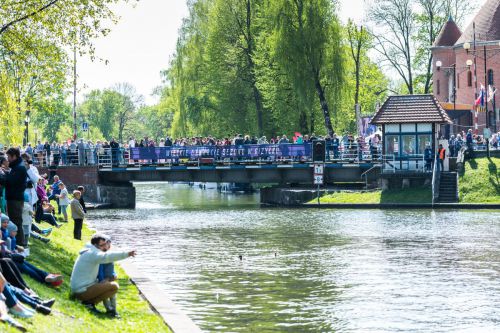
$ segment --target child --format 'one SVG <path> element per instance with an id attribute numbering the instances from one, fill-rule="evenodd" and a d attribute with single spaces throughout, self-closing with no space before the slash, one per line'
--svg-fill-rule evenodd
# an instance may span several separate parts
<path id="1" fill-rule="evenodd" d="M 106 280 L 110 281 L 114 281 L 118 278 L 114 270 L 114 263 L 100 264 L 98 274 L 98 282 L 102 282 Z M 116 310 L 116 294 L 110 298 L 103 301 L 105 307 L 108 314 L 112 317 L 118 318 L 120 317 Z M 106 252 L 111 248 L 111 239 L 108 235 L 107 238 L 105 248 L 101 251 Z"/>
<path id="2" fill-rule="evenodd" d="M 29 249 L 28 244 L 29 238 L 31 234 L 32 218 L 34 213 L 33 211 L 33 207 L 30 203 L 30 199 L 29 196 L 27 192 L 25 192 L 24 195 L 24 203 L 22 215 L 22 227 L 24 232 L 26 245 L 25 252 L 26 255 L 29 255 Z"/>
<path id="3" fill-rule="evenodd" d="M 69 198 L 69 194 L 67 188 L 66 190 L 65 184 L 61 182 L 59 185 L 60 193 L 61 194 L 56 194 L 56 196 L 59 200 L 59 206 L 64 217 L 64 222 L 68 222 L 67 210 L 67 206 L 70 205 L 71 202 Z"/>
<path id="4" fill-rule="evenodd" d="M 23 252 L 24 248 L 20 246 L 17 246 L 17 244 L 16 237 L 18 229 L 16 225 L 13 222 L 9 221 L 7 227 L 7 232 L 8 236 L 6 240 L 7 244 L 7 249 L 12 253 Z"/>
<path id="5" fill-rule="evenodd" d="M 81 192 L 76 190 L 74 191 L 73 192 L 73 198 L 70 204 L 72 217 L 74 221 L 74 239 L 81 240 L 81 233 L 83 222 L 84 216 L 85 218 L 85 213 L 79 201 L 79 200 L 81 196 Z"/>

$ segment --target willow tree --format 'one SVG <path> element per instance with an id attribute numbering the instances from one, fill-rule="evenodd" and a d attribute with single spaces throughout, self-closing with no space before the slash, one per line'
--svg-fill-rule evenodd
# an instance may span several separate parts
<path id="1" fill-rule="evenodd" d="M 333 136 L 330 101 L 340 96 L 344 79 L 344 51 L 343 53 L 341 27 L 335 14 L 335 9 L 332 2 L 328 0 L 278 0 L 269 2 L 270 10 L 276 15 L 275 38 L 276 58 L 282 68 L 287 69 L 288 75 L 294 82 L 294 86 L 300 91 L 307 91 L 314 90 L 322 112 L 327 133 Z M 310 114 L 311 133 L 314 131 L 314 113 Z M 335 116 L 337 110 L 332 110 Z"/>
<path id="2" fill-rule="evenodd" d="M 257 38 L 263 26 L 259 24 L 259 17 L 261 16 L 262 0 L 215 0 L 210 17 L 210 27 L 208 41 L 208 61 L 210 65 L 210 74 L 213 78 L 214 90 L 219 92 L 220 109 L 231 109 L 234 122 L 243 121 L 250 125 L 261 136 L 264 132 L 264 110 L 262 93 L 258 87 L 257 66 L 255 59 L 257 52 Z"/>

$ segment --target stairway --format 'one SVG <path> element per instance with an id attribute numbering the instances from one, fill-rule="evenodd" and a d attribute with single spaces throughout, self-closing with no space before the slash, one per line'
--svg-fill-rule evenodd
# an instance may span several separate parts
<path id="1" fill-rule="evenodd" d="M 440 175 L 440 179 L 439 194 L 438 201 L 442 203 L 453 203 L 458 202 L 457 193 L 457 176 L 456 172 L 442 172 Z"/>

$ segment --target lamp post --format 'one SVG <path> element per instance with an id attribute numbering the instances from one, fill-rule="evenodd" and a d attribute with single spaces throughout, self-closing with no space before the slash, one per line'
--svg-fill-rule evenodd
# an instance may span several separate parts
<path id="1" fill-rule="evenodd" d="M 493 125 L 495 132 L 496 130 L 496 124 L 497 120 L 495 106 L 495 101 L 493 101 L 493 111 L 494 115 L 493 124 L 491 124 L 489 112 L 488 99 L 489 87 L 487 65 L 487 50 L 486 45 L 483 45 L 483 56 L 478 56 L 484 60 L 485 99 L 486 100 L 485 104 L 486 124 L 487 129 Z M 463 43 L 463 47 L 467 53 L 472 52 L 474 61 L 470 60 L 471 59 L 467 60 L 467 65 L 469 69 L 473 64 L 474 66 L 475 94 L 476 101 L 478 97 L 477 78 L 477 63 L 478 51 L 476 47 L 475 24 L 473 24 L 474 32 L 474 48 L 471 52 L 471 44 L 468 42 Z M 500 42 L 498 42 L 499 48 L 490 48 L 489 51 L 500 51 Z M 477 111 L 476 109 L 475 117 L 476 127 L 477 125 Z M 477 127 L 476 129 L 476 135 L 477 133 Z"/>
<path id="2" fill-rule="evenodd" d="M 29 139 L 29 130 L 30 114 L 29 105 L 28 103 L 28 108 L 25 112 L 25 118 L 24 122 L 25 126 L 23 142 L 23 147 L 26 147 L 28 143 Z"/>
<path id="3" fill-rule="evenodd" d="M 451 66 L 445 67 L 442 66 L 442 62 L 438 60 L 437 62 L 436 60 L 436 67 L 438 72 L 439 70 L 440 72 L 441 68 L 447 69 L 451 69 L 452 71 L 453 78 L 452 89 L 453 109 L 455 112 L 456 108 L 456 91 L 457 93 L 456 84 L 456 63 L 452 64 Z"/>

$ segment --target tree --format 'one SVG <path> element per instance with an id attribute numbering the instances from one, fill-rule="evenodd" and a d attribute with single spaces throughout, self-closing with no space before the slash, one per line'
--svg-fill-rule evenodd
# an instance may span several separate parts
<path id="1" fill-rule="evenodd" d="M 136 115 L 136 111 L 139 106 L 143 103 L 143 96 L 139 95 L 134 87 L 129 83 L 118 83 L 112 89 L 120 95 L 120 104 L 121 105 L 117 106 L 116 114 L 118 121 L 118 138 L 119 142 L 123 142 L 123 134 L 127 127 Z"/>
<path id="2" fill-rule="evenodd" d="M 450 16 L 454 17 L 459 24 L 475 5 L 475 1 L 455 0 L 419 0 L 415 2 L 408 0 L 376 0 L 370 11 L 369 17 L 373 25 L 372 33 L 375 37 L 375 48 L 381 56 L 383 62 L 395 71 L 405 84 L 407 93 L 430 93 L 432 85 L 432 55 L 430 49 L 443 25 Z"/>
<path id="3" fill-rule="evenodd" d="M 13 133 L 17 133 L 24 117 L 24 112 L 29 106 L 40 105 L 47 103 L 56 103 L 59 96 L 63 94 L 67 86 L 66 76 L 69 64 L 66 51 L 68 47 L 77 47 L 81 54 L 88 54 L 93 58 L 95 57 L 93 43 L 96 37 L 106 35 L 109 31 L 108 25 L 117 20 L 109 6 L 120 0 L 87 0 L 83 1 L 37 0 L 22 1 L 12 0 L 5 0 L 0 3 L 0 73 L 4 74 L 1 78 L 4 93 L 0 101 L 0 109 L 4 114 L 2 118 L 10 120 L 0 124 L 0 130 L 4 130 L 6 126 Z M 9 140 L 19 143 L 19 135 L 13 134 Z M 33 112 L 40 112 L 35 107 Z"/>
<path id="4" fill-rule="evenodd" d="M 302 0 L 282 0 L 272 2 L 273 13 L 278 16 L 275 35 L 277 60 L 285 67 L 289 66 L 291 77 L 295 82 L 303 81 L 303 89 L 313 88 L 316 93 L 323 116 L 327 133 L 333 136 L 333 130 L 327 88 L 331 90 L 331 95 L 339 95 L 343 78 L 343 62 L 340 26 L 334 13 L 331 1 L 321 0 L 308 1 Z"/>
<path id="5" fill-rule="evenodd" d="M 414 94 L 414 68 L 413 59 L 415 50 L 412 42 L 412 38 L 416 31 L 416 14 L 414 10 L 413 1 L 409 0 L 376 0 L 370 11 L 370 18 L 378 28 L 374 33 L 376 41 L 375 48 L 381 55 L 383 60 L 389 64 L 397 73 L 404 82 L 409 94 Z"/>

